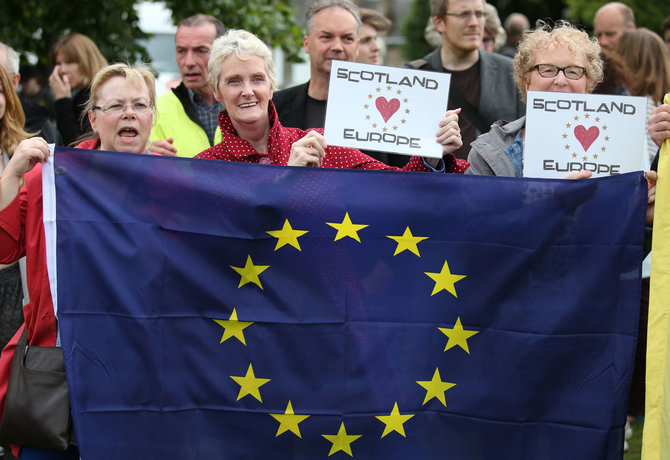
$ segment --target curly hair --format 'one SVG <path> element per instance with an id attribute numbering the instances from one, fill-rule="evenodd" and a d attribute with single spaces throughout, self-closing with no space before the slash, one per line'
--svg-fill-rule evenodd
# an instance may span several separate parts
<path id="1" fill-rule="evenodd" d="M 513 59 L 514 71 L 514 79 L 525 101 L 526 97 L 526 85 L 531 68 L 535 64 L 535 56 L 538 50 L 547 48 L 551 46 L 566 47 L 574 54 L 583 53 L 586 58 L 586 71 L 585 75 L 587 80 L 586 90 L 589 94 L 602 79 L 603 73 L 603 66 L 600 54 L 600 46 L 595 38 L 590 38 L 587 33 L 576 28 L 567 21 L 557 21 L 554 27 L 540 21 L 536 28 L 524 34 L 524 39 L 520 42 L 518 52 Z"/>

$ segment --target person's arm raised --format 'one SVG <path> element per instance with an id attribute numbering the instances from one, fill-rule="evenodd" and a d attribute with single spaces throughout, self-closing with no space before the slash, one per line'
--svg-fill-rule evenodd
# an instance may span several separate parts
<path id="1" fill-rule="evenodd" d="M 8 205 L 15 199 L 19 192 L 21 180 L 26 173 L 33 169 L 38 162 L 46 161 L 50 153 L 48 145 L 46 141 L 39 137 L 34 137 L 23 141 L 18 145 L 0 177 L 0 209 L 4 209 Z"/>

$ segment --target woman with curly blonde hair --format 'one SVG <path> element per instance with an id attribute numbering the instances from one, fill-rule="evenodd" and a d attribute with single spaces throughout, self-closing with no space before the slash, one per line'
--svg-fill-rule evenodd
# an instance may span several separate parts
<path id="1" fill-rule="evenodd" d="M 4 68 L 0 65 L 0 176 L 20 141 L 31 136 L 23 128 L 25 121 L 24 113 L 17 95 Z M 0 264 L 0 347 L 4 347 L 23 322 L 22 304 L 23 296 L 21 277 L 18 262 L 10 264 Z"/>
<path id="2" fill-rule="evenodd" d="M 542 91 L 589 94 L 602 79 L 603 67 L 600 55 L 600 47 L 595 39 L 565 21 L 558 21 L 553 28 L 543 23 L 533 30 L 526 33 L 513 60 L 515 81 L 525 101 L 527 91 Z M 472 165 L 466 170 L 467 174 L 521 177 L 525 134 L 525 117 L 512 121 L 499 121 L 494 124 L 489 132 L 478 137 L 471 145 L 468 161 Z"/>

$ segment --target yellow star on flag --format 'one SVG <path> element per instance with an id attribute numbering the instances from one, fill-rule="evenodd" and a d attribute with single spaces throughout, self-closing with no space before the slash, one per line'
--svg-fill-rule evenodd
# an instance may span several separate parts
<path id="1" fill-rule="evenodd" d="M 296 415 L 293 410 L 291 401 L 289 400 L 286 410 L 283 414 L 276 414 L 270 413 L 269 415 L 276 419 L 280 424 L 277 432 L 276 437 L 285 432 L 290 431 L 301 438 L 301 434 L 299 428 L 299 424 L 310 416 L 308 415 Z"/>
<path id="2" fill-rule="evenodd" d="M 286 219 L 283 226 L 282 230 L 271 231 L 267 231 L 267 233 L 274 237 L 278 239 L 275 249 L 275 251 L 284 246 L 288 244 L 301 251 L 300 245 L 297 238 L 309 232 L 307 231 L 299 230 L 295 230 L 292 228 L 288 219 Z"/>
<path id="3" fill-rule="evenodd" d="M 350 444 L 362 436 L 360 435 L 348 435 L 346 431 L 344 423 L 342 422 L 338 432 L 336 435 L 329 435 L 323 434 L 322 436 L 332 443 L 332 446 L 328 455 L 329 456 L 339 451 L 343 451 L 353 458 L 353 455 Z"/>
<path id="4" fill-rule="evenodd" d="M 398 432 L 400 434 L 404 437 L 406 437 L 403 424 L 414 416 L 413 414 L 400 415 L 397 403 L 396 401 L 390 415 L 384 416 L 375 416 L 386 425 L 381 438 L 394 431 Z"/>
<path id="5" fill-rule="evenodd" d="M 262 385 L 267 383 L 272 379 L 256 378 L 253 369 L 251 362 L 245 376 L 230 376 L 230 378 L 240 385 L 240 390 L 238 394 L 237 401 L 247 395 L 251 395 L 260 402 L 262 401 L 259 389 Z"/>
<path id="6" fill-rule="evenodd" d="M 334 223 L 326 222 L 326 224 L 336 229 L 337 233 L 333 241 L 337 241 L 343 238 L 348 237 L 352 238 L 360 243 L 361 241 L 359 237 L 357 232 L 362 229 L 370 225 L 358 224 L 353 224 L 347 212 L 342 222 L 343 223 Z"/>
<path id="7" fill-rule="evenodd" d="M 246 284 L 251 282 L 257 285 L 262 289 L 263 289 L 259 279 L 258 275 L 271 266 L 254 265 L 250 255 L 248 255 L 245 266 L 243 267 L 239 267 L 229 266 L 234 270 L 241 275 L 240 284 L 239 282 L 238 288 Z"/>
<path id="8" fill-rule="evenodd" d="M 228 320 L 216 319 L 213 320 L 224 328 L 224 332 L 220 342 L 220 344 L 233 337 L 237 338 L 242 344 L 246 345 L 245 339 L 243 331 L 246 327 L 250 326 L 254 322 L 247 322 L 239 321 L 237 315 L 235 308 L 234 308 L 232 313 Z"/>
<path id="9" fill-rule="evenodd" d="M 453 328 L 437 328 L 449 338 L 444 350 L 445 351 L 456 346 L 459 346 L 469 354 L 469 348 L 466 340 L 479 332 L 480 331 L 468 330 L 464 330 L 459 316 Z"/>
<path id="10" fill-rule="evenodd" d="M 406 228 L 402 236 L 393 236 L 387 235 L 387 238 L 394 240 L 398 243 L 395 251 L 394 256 L 406 250 L 408 250 L 420 257 L 420 254 L 417 245 L 420 241 L 422 241 L 429 238 L 427 237 L 423 237 L 413 236 L 409 227 Z"/>
<path id="11" fill-rule="evenodd" d="M 437 398 L 446 408 L 445 392 L 457 384 L 441 381 L 439 370 L 437 366 L 431 381 L 418 381 L 416 382 L 426 390 L 426 395 L 422 404 L 423 405 L 433 398 Z"/>
<path id="12" fill-rule="evenodd" d="M 457 295 L 454 284 L 467 276 L 465 275 L 460 275 L 452 274 L 450 270 L 446 259 L 440 273 L 427 272 L 423 272 L 435 282 L 435 285 L 431 294 L 432 296 L 439 292 L 445 290 L 452 294 L 455 298 Z"/>

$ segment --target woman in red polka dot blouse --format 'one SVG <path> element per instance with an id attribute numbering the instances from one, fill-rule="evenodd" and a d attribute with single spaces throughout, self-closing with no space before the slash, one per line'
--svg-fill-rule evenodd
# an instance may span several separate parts
<path id="1" fill-rule="evenodd" d="M 214 86 L 215 98 L 223 104 L 224 110 L 219 116 L 219 125 L 223 135 L 222 142 L 198 154 L 196 158 L 280 165 L 340 168 L 356 168 L 376 170 L 398 170 L 364 154 L 357 149 L 326 145 L 322 129 L 305 130 L 283 127 L 279 122 L 272 99 L 273 91 L 276 87 L 276 71 L 269 48 L 253 34 L 243 30 L 229 30 L 226 34 L 214 41 L 208 65 L 210 83 Z M 403 170 L 414 171 L 443 171 L 462 174 L 469 165 L 466 161 L 457 159 L 451 153 L 462 145 L 457 110 L 448 112 L 444 119 L 440 121 L 436 139 L 443 147 L 443 159 L 412 157 Z"/>

